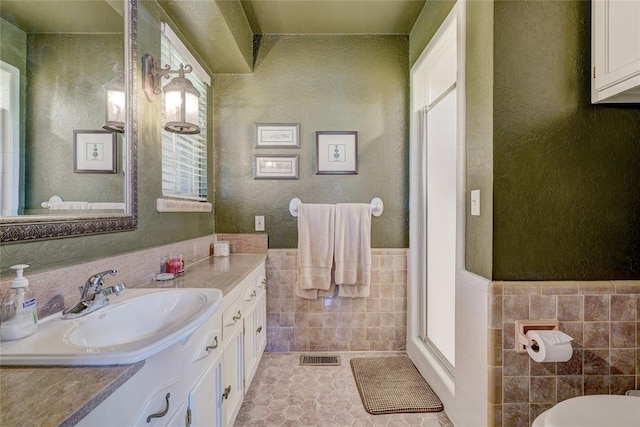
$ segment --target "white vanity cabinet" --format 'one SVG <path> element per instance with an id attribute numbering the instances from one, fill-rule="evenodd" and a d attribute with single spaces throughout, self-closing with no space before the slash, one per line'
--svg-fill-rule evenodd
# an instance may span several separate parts
<path id="1" fill-rule="evenodd" d="M 258 346 L 258 363 L 261 358 L 266 348 L 267 338 L 267 280 L 263 270 L 258 284 L 257 285 L 258 292 L 256 308 L 258 321 L 258 326 L 256 330 Z"/>
<path id="2" fill-rule="evenodd" d="M 77 424 L 78 426 L 95 427 L 110 427 L 115 425 L 142 426 L 161 426 L 166 425 L 167 421 L 175 415 L 184 400 L 181 381 L 182 375 L 182 365 L 170 362 L 174 360 L 180 360 L 183 356 L 181 345 L 179 343 L 147 359 L 143 368 L 95 408 Z M 166 409 L 166 416 L 159 418 L 150 418 L 148 424 L 146 419 L 149 415 L 162 413 Z"/>
<path id="3" fill-rule="evenodd" d="M 591 97 L 592 103 L 640 103 L 640 0 L 592 0 L 592 50 L 591 59 L 592 65 L 591 76 L 592 83 Z"/>
<path id="4" fill-rule="evenodd" d="M 184 381 L 188 386 L 194 384 L 188 392 L 182 419 L 176 419 L 177 423 L 170 421 L 169 426 L 222 426 L 222 401 L 221 397 L 222 391 L 222 317 L 218 311 L 198 333 L 194 334 L 189 345 L 193 349 L 187 353 L 191 357 L 189 362 L 185 361 Z"/>
<path id="5" fill-rule="evenodd" d="M 242 329 L 244 312 L 241 295 L 236 295 L 230 298 L 232 302 L 225 310 L 223 314 L 223 379 L 222 402 L 223 426 L 232 426 L 241 406 L 244 394 L 243 383 L 243 338 Z"/>
<path id="6" fill-rule="evenodd" d="M 244 295 L 244 308 L 245 312 L 244 325 L 244 364 L 245 394 L 248 389 L 257 369 L 260 360 L 266 346 L 266 280 L 264 270 L 259 269 L 252 274 L 247 285 Z"/>
<path id="7" fill-rule="evenodd" d="M 180 418 L 177 424 L 170 423 L 170 425 L 201 426 L 221 426 L 223 414 L 222 407 L 222 378 L 223 374 L 222 361 L 222 354 L 221 352 L 211 365 L 207 367 L 204 373 L 188 395 L 186 414 L 180 425 Z"/>
<path id="8" fill-rule="evenodd" d="M 243 402 L 245 390 L 254 374 L 267 342 L 261 340 L 266 334 L 266 295 L 265 266 L 264 261 L 224 296 L 221 306 L 213 316 L 189 337 L 147 359 L 141 369 L 79 422 L 79 426 L 93 427 L 106 426 L 169 426 L 173 427 L 210 426 L 220 427 L 232 426 Z M 245 360 L 245 351 L 250 351 L 253 356 Z M 250 370 L 251 378 L 247 379 L 246 373 Z"/>
<path id="9" fill-rule="evenodd" d="M 189 426 L 189 418 L 197 417 L 198 420 L 211 420 L 198 424 L 210 426 L 221 425 L 215 421 L 221 417 L 216 409 L 220 386 L 216 384 L 216 373 L 221 373 L 222 352 L 221 347 L 221 316 L 218 311 L 202 326 L 189 337 L 147 359 L 142 369 L 120 387 L 79 422 L 78 426 L 113 426 L 117 425 L 138 426 Z"/>

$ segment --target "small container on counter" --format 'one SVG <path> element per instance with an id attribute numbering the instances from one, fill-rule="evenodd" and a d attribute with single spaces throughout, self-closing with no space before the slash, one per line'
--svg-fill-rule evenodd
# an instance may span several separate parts
<path id="1" fill-rule="evenodd" d="M 165 272 L 175 274 L 173 275 L 184 273 L 184 260 L 183 255 L 170 254 L 169 258 L 167 262 L 167 268 Z"/>
<path id="2" fill-rule="evenodd" d="M 10 267 L 16 271 L 16 277 L 11 283 L 11 290 L 7 292 L 1 302 L 0 313 L 0 338 L 3 341 L 16 340 L 29 336 L 36 332 L 38 325 L 37 302 L 33 293 L 30 289 L 28 280 L 23 275 L 23 270 L 29 266 L 25 264 L 21 264 Z"/>
<path id="3" fill-rule="evenodd" d="M 217 257 L 228 257 L 230 253 L 230 243 L 227 241 L 218 241 L 215 243 L 214 250 L 214 256 Z"/>

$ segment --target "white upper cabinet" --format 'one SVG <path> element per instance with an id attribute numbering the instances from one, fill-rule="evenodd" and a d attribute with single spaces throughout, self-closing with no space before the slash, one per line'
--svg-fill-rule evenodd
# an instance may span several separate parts
<path id="1" fill-rule="evenodd" d="M 592 0 L 592 76 L 591 97 L 592 103 L 640 103 L 640 0 Z"/>

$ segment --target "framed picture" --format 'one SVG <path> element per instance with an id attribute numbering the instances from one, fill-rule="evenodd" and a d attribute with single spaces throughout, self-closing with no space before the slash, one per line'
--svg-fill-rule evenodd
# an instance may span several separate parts
<path id="1" fill-rule="evenodd" d="M 117 134 L 113 132 L 101 130 L 74 130 L 74 172 L 79 173 L 98 173 L 113 174 L 117 173 L 116 150 L 117 152 Z"/>
<path id="2" fill-rule="evenodd" d="M 254 125 L 255 141 L 255 148 L 300 148 L 299 135 L 300 124 L 265 124 L 257 123 Z"/>
<path id="3" fill-rule="evenodd" d="M 299 155 L 254 155 L 253 175 L 254 179 L 290 179 L 297 180 L 299 171 Z"/>
<path id="4" fill-rule="evenodd" d="M 316 175 L 342 174 L 357 174 L 357 131 L 316 131 Z"/>

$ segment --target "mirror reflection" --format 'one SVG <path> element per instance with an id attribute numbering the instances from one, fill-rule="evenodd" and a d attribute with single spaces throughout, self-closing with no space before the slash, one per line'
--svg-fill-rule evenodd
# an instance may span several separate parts
<path id="1" fill-rule="evenodd" d="M 114 85 L 123 80 L 122 70 L 125 56 L 125 39 L 124 0 L 84 0 L 80 1 L 58 0 L 2 0 L 0 16 L 0 142 L 3 159 L 3 169 L 0 175 L 0 211 L 2 217 L 20 215 L 100 215 L 126 212 L 125 199 L 126 139 L 121 130 L 124 124 L 124 83 L 120 94 Z"/>

